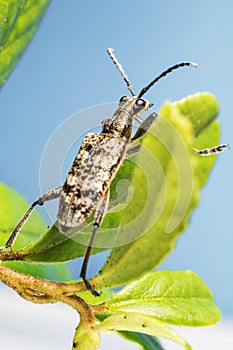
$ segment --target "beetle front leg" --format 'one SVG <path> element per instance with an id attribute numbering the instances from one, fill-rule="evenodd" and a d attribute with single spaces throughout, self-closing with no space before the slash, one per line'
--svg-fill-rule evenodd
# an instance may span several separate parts
<path id="1" fill-rule="evenodd" d="M 158 115 L 157 113 L 153 112 L 140 124 L 136 132 L 131 139 L 132 142 L 140 138 L 146 134 L 146 133 L 152 125 L 156 119 L 157 119 Z"/>
<path id="2" fill-rule="evenodd" d="M 143 121 L 141 123 L 133 137 L 131 139 L 131 143 L 140 138 L 144 136 L 152 125 L 155 120 L 157 119 L 158 115 L 158 114 L 154 112 L 151 114 Z M 140 150 L 141 144 L 136 144 L 128 149 L 126 154 L 126 158 L 127 158 L 133 155 L 139 151 Z"/>

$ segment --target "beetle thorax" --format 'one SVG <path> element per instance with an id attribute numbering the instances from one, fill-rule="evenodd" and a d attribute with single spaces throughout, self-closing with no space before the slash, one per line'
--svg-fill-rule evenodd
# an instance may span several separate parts
<path id="1" fill-rule="evenodd" d="M 134 120 L 136 116 L 144 112 L 150 107 L 150 103 L 146 100 L 140 99 L 136 96 L 129 97 L 125 96 L 120 99 L 119 105 L 114 115 L 102 121 L 102 132 L 107 133 L 112 133 L 120 137 L 124 137 L 129 138 L 131 137 Z"/>

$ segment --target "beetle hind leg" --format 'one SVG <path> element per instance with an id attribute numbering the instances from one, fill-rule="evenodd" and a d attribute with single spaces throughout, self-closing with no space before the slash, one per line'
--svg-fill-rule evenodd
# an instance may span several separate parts
<path id="1" fill-rule="evenodd" d="M 100 296 L 100 293 L 95 290 L 86 277 L 87 268 L 93 245 L 97 230 L 101 223 L 108 208 L 109 198 L 109 190 L 107 189 L 102 200 L 101 200 L 96 209 L 94 222 L 94 226 L 88 246 L 85 255 L 80 274 L 81 279 L 82 278 L 85 285 L 88 291 L 89 290 L 96 298 L 96 296 Z"/>

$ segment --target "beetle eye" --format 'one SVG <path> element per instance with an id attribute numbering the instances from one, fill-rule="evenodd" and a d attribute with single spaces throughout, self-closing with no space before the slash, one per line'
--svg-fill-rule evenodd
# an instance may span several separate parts
<path id="1" fill-rule="evenodd" d="M 122 96 L 119 101 L 120 104 L 122 101 L 124 101 L 125 98 L 127 98 L 127 96 Z"/>
<path id="2" fill-rule="evenodd" d="M 140 99 L 137 99 L 135 103 L 136 103 L 137 106 L 143 108 L 141 107 L 145 107 L 146 103 L 147 102 L 143 99 L 139 98 Z"/>

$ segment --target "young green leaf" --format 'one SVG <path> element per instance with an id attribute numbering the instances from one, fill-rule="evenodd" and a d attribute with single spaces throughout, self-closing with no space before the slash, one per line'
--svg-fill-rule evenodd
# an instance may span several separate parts
<path id="1" fill-rule="evenodd" d="M 49 3 L 49 0 L 27 1 L 29 0 L 1 0 L 0 3 L 0 85 L 3 83 L 13 69 L 23 51 L 26 47 L 37 27 Z"/>
<path id="2" fill-rule="evenodd" d="M 118 312 L 137 313 L 153 316 L 160 321 L 176 325 L 195 326 L 200 326 L 209 325 L 217 322 L 220 318 L 220 312 L 218 308 L 214 303 L 212 294 L 203 281 L 194 273 L 190 271 L 161 271 L 154 273 L 150 273 L 139 280 L 131 283 L 116 294 L 106 303 L 106 308 L 107 312 L 112 313 Z"/>
<path id="3" fill-rule="evenodd" d="M 117 334 L 123 338 L 127 340 L 135 343 L 138 344 L 141 350 L 164 350 L 164 349 L 161 344 L 157 337 L 148 334 L 136 332 L 134 331 L 117 331 Z M 97 314 L 96 316 L 97 320 L 101 322 L 110 316 L 110 314 Z"/>
<path id="4" fill-rule="evenodd" d="M 160 343 L 158 339 L 154 336 L 137 332 L 127 331 L 118 331 L 118 334 L 122 337 L 127 340 L 135 343 L 138 344 L 141 350 L 165 350 Z"/>
<path id="5" fill-rule="evenodd" d="M 195 136 L 197 137 L 205 131 L 206 127 L 214 121 L 218 113 L 218 105 L 215 98 L 212 94 L 208 93 L 198 93 L 193 95 L 176 102 L 173 105 L 177 107 L 180 113 L 184 116 L 189 120 L 190 120 L 195 132 Z M 210 142 L 213 140 L 211 138 Z M 198 115 L 197 113 L 198 110 Z"/>
<path id="6" fill-rule="evenodd" d="M 151 316 L 141 314 L 136 312 L 130 313 L 124 312 L 126 313 L 117 313 L 108 317 L 100 324 L 99 329 L 104 332 L 123 331 L 130 331 L 137 332 L 160 337 L 172 340 L 181 345 L 187 350 L 192 350 L 188 343 L 184 340 L 173 330 L 165 324 L 155 318 Z"/>
<path id="7" fill-rule="evenodd" d="M 47 262 L 62 262 L 75 259 L 75 258 L 84 256 L 86 251 L 90 234 L 93 229 L 92 225 L 87 227 L 86 231 L 79 229 L 75 230 L 75 234 L 71 239 L 59 231 L 57 227 L 57 223 L 56 223 L 50 227 L 46 233 L 37 240 L 30 246 L 25 248 L 23 252 L 24 259 L 28 261 Z M 93 248 L 93 254 L 100 252 L 107 248 Z M 76 239 L 77 235 L 81 235 L 80 239 L 77 242 Z"/>
<path id="8" fill-rule="evenodd" d="M 26 3 L 26 0 L 10 0 L 12 1 L 6 0 L 1 0 L 0 3 L 0 46 L 3 47 L 14 25 L 22 10 Z"/>

